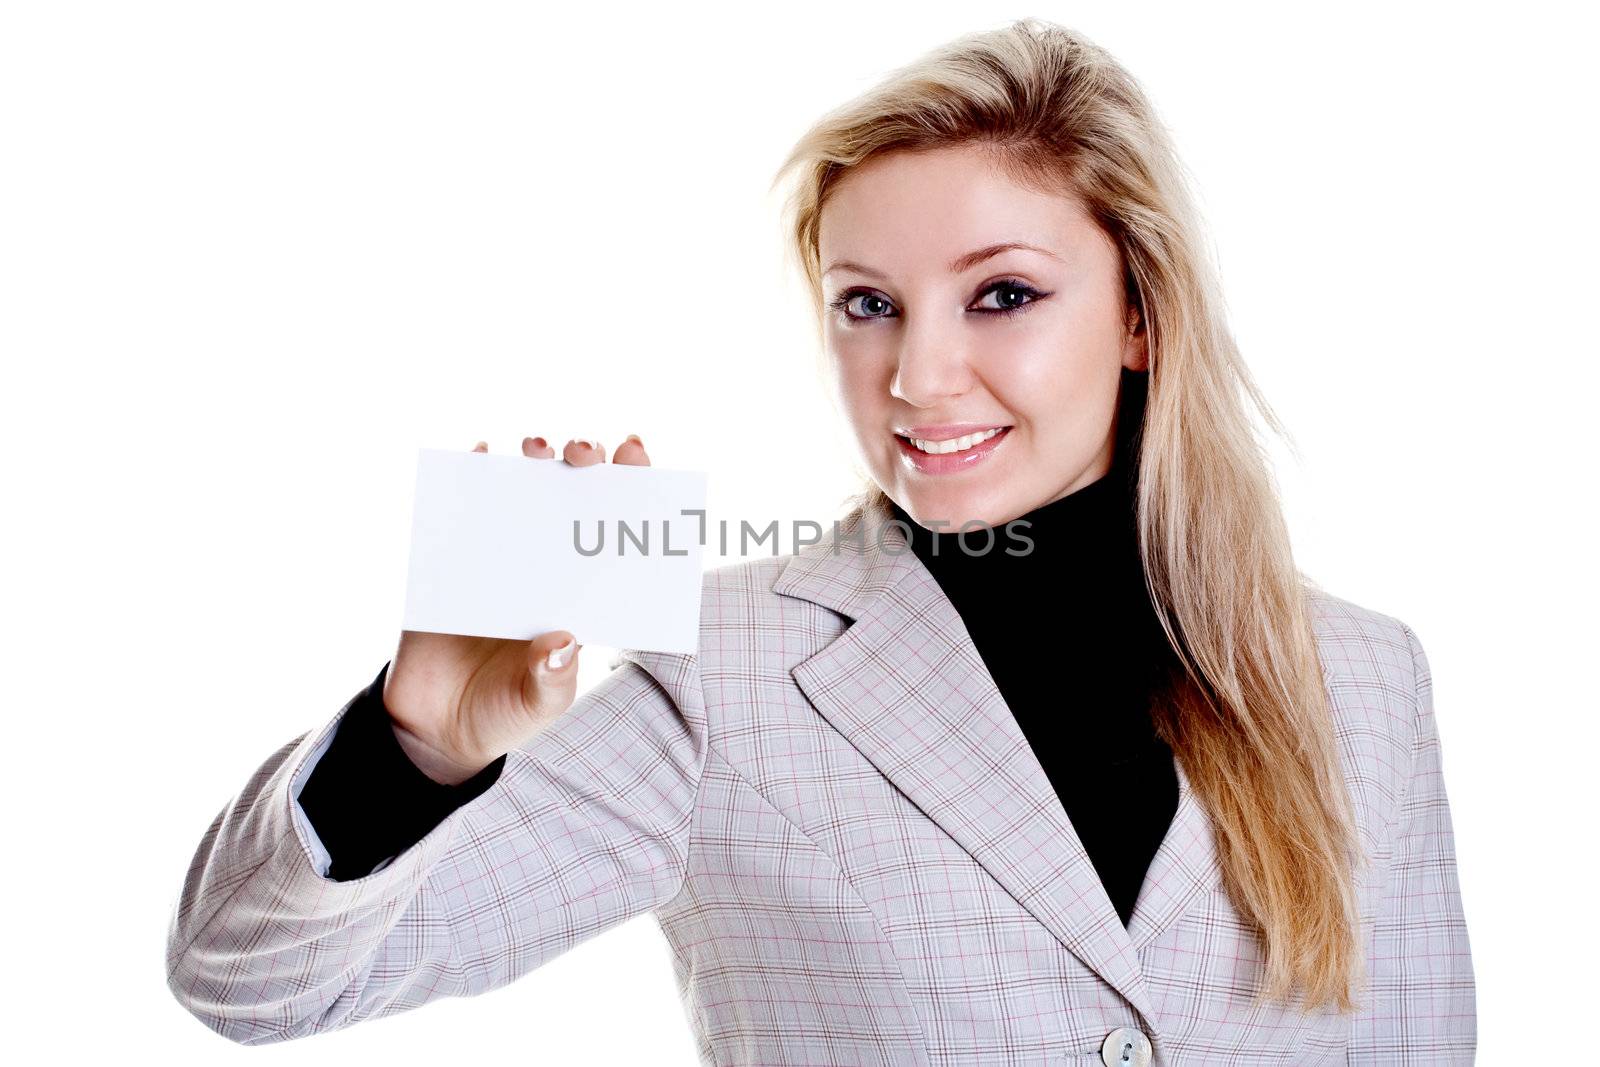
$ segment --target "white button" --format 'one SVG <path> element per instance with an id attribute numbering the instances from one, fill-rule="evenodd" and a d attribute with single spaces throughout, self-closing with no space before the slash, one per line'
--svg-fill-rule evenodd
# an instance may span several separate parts
<path id="1" fill-rule="evenodd" d="M 1107 1036 L 1101 1050 L 1102 1060 L 1106 1067 L 1149 1067 L 1153 1054 L 1152 1045 L 1144 1033 L 1134 1028 L 1123 1027 L 1114 1030 Z"/>

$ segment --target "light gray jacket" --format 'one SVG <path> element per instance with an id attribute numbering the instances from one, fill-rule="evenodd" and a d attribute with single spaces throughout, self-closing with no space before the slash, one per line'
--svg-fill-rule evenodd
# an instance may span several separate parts
<path id="1" fill-rule="evenodd" d="M 796 554 L 727 565 L 706 573 L 698 654 L 625 651 L 612 673 L 526 748 L 511 752 L 499 781 L 386 866 L 356 882 L 325 879 L 295 799 L 311 764 L 348 708 L 271 755 L 204 833 L 171 919 L 167 963 L 172 993 L 210 1028 L 242 1044 L 285 1040 L 503 985 L 602 931 L 648 911 L 670 941 L 685 1008 L 706 1064 L 1469 1064 L 1476 1037 L 1474 976 L 1460 898 L 1427 656 L 1402 621 L 1318 592 L 1311 605 L 1342 761 L 1371 868 L 1359 892 L 1371 983 L 1356 1017 L 1251 1003 L 1261 977 L 1260 943 L 1223 889 L 1209 820 L 1179 766 L 1180 803 L 1125 930 L 1049 782 L 948 599 L 892 525 L 882 541 L 826 538 Z M 1107 802 L 1138 784 L 1106 780 Z"/>

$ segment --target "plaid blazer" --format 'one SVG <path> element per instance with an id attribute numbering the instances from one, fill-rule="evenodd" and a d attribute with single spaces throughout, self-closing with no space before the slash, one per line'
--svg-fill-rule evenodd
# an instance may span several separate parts
<path id="1" fill-rule="evenodd" d="M 731 564 L 706 572 L 698 654 L 622 651 L 610 674 L 527 746 L 511 752 L 498 782 L 376 873 L 344 883 L 322 877 L 294 808 L 309 764 L 347 710 L 271 754 L 204 832 L 170 920 L 166 965 L 172 994 L 211 1029 L 244 1045 L 291 1039 L 501 986 L 600 932 L 648 911 L 670 942 L 679 992 L 705 1064 L 1430 1064 L 1471 1062 L 1476 1044 L 1475 993 L 1426 655 L 1403 622 L 1318 591 L 1312 611 L 1343 767 L 1369 863 L 1358 888 L 1370 983 L 1356 1016 L 1251 1001 L 1261 981 L 1261 944 L 1223 890 L 1210 822 L 1179 765 L 1179 808 L 1124 928 L 1041 767 L 944 592 L 891 524 L 881 540 L 827 537 L 795 554 Z M 1139 783 L 1107 780 L 1107 802 Z M 847 535 L 864 522 L 859 508 L 840 524 Z"/>

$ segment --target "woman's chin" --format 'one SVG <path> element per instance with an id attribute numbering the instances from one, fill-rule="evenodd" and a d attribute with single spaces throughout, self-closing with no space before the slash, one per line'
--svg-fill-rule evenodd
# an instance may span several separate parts
<path id="1" fill-rule="evenodd" d="M 977 529 L 979 524 L 998 527 L 1010 518 L 1002 502 L 995 499 L 995 494 L 981 487 L 966 489 L 953 486 L 914 486 L 892 495 L 903 510 L 920 524 L 935 532 L 958 532 L 965 523 L 968 529 Z"/>

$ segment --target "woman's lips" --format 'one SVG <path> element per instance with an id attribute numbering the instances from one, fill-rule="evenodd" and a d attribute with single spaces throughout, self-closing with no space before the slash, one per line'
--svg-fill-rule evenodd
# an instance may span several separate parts
<path id="1" fill-rule="evenodd" d="M 965 470 L 981 462 L 991 454 L 1009 434 L 1010 427 L 1006 427 L 993 436 L 963 451 L 945 454 L 933 454 L 922 451 L 901 435 L 895 435 L 903 462 L 920 473 L 931 475 L 947 474 Z"/>

